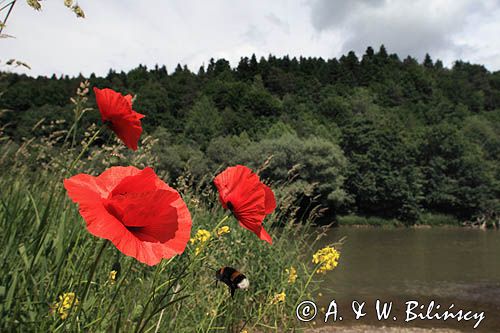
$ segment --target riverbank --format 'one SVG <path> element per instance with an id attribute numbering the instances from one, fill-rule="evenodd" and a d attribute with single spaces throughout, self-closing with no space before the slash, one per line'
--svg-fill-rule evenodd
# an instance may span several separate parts
<path id="1" fill-rule="evenodd" d="M 397 219 L 391 219 L 373 216 L 345 215 L 336 217 L 337 226 L 364 227 L 386 227 L 390 228 L 397 227 L 425 228 L 436 227 L 444 227 L 448 226 L 453 227 L 461 227 L 475 229 L 497 229 L 500 227 L 498 223 L 489 222 L 483 219 L 479 219 L 476 221 L 462 221 L 451 215 L 426 213 L 421 215 L 417 221 L 413 224 L 407 223 Z"/>
<path id="2" fill-rule="evenodd" d="M 394 218 L 390 219 L 381 217 L 373 216 L 345 215 L 343 216 L 337 216 L 337 221 L 340 226 L 381 226 L 398 227 L 407 226 L 410 224 Z M 453 216 L 450 215 L 425 213 L 420 215 L 419 219 L 415 223 L 409 225 L 416 226 L 436 226 L 448 225 L 459 226 L 463 223 Z"/>
<path id="3" fill-rule="evenodd" d="M 455 330 L 451 329 L 437 328 L 433 328 L 429 329 L 425 328 L 403 327 L 389 327 L 383 326 L 379 327 L 367 325 L 355 325 L 357 326 L 343 327 L 337 327 L 329 326 L 306 330 L 305 333 L 329 333 L 333 332 L 338 333 L 375 333 L 379 332 L 390 333 L 453 333 L 460 333 L 460 331 Z"/>

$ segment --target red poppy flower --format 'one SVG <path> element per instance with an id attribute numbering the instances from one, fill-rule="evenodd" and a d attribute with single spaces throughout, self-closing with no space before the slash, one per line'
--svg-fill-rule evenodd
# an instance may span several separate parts
<path id="1" fill-rule="evenodd" d="M 219 193 L 219 198 L 224 208 L 231 210 L 241 226 L 255 233 L 259 238 L 272 244 L 272 240 L 270 236 L 263 227 L 262 223 L 266 215 L 271 213 L 276 207 L 276 203 L 274 195 L 271 189 L 260 181 L 259 177 L 247 167 L 240 165 L 234 167 L 230 167 L 215 177 L 214 181 Z"/>
<path id="2" fill-rule="evenodd" d="M 141 121 L 139 120 L 145 117 L 145 116 L 132 110 L 132 96 L 128 95 L 124 96 L 114 90 L 106 88 L 104 89 L 99 89 L 94 87 L 94 92 L 96 96 L 96 100 L 101 116 L 103 122 L 110 121 L 110 127 L 124 143 L 129 148 L 135 151 L 138 145 L 138 141 L 142 132 Z"/>
<path id="3" fill-rule="evenodd" d="M 160 262 L 162 258 L 169 258 L 183 252 L 190 237 L 192 221 L 187 207 L 178 192 L 159 179 L 151 167 L 140 170 L 134 167 L 111 167 L 97 177 L 85 174 L 78 174 L 64 181 L 64 185 L 70 198 L 79 205 L 79 210 L 86 223 L 87 229 L 93 235 L 110 240 L 121 252 L 149 265 L 154 265 Z"/>

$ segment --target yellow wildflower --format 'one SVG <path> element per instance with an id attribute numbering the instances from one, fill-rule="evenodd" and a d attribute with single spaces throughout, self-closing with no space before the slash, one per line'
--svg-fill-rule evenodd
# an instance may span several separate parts
<path id="1" fill-rule="evenodd" d="M 111 270 L 109 274 L 109 280 L 111 284 L 114 284 L 116 282 L 117 274 L 118 272 L 115 270 Z"/>
<path id="2" fill-rule="evenodd" d="M 72 306 L 76 308 L 78 305 L 79 301 L 75 294 L 76 293 L 70 292 L 69 293 L 65 293 L 61 296 L 59 296 L 59 300 L 55 303 L 53 307 L 53 311 L 58 314 L 59 314 L 62 320 L 65 320 L 68 316 L 72 307 Z"/>
<path id="3" fill-rule="evenodd" d="M 224 226 L 220 227 L 217 231 L 217 236 L 219 237 L 230 232 L 230 227 L 228 226 Z"/>
<path id="4" fill-rule="evenodd" d="M 340 257 L 340 253 L 333 247 L 328 246 L 316 252 L 313 256 L 312 262 L 315 264 L 320 264 L 317 270 L 317 273 L 324 273 L 328 271 L 332 270 L 336 268 L 338 264 L 338 260 Z"/>
<path id="5" fill-rule="evenodd" d="M 193 244 L 197 242 L 204 243 L 210 239 L 211 235 L 211 233 L 207 230 L 203 229 L 199 229 L 201 230 L 198 230 L 194 237 L 190 239 L 190 243 Z"/>
<path id="6" fill-rule="evenodd" d="M 273 298 L 271 299 L 270 303 L 272 304 L 276 304 L 285 302 L 286 298 L 286 296 L 285 292 L 280 292 L 282 293 L 275 294 Z"/>
<path id="7" fill-rule="evenodd" d="M 296 269 L 292 266 L 291 265 L 290 269 L 286 269 L 286 273 L 288 274 L 288 283 L 290 284 L 294 284 L 297 278 L 297 273 Z"/>
<path id="8" fill-rule="evenodd" d="M 200 203 L 200 200 L 195 198 L 191 198 L 190 202 L 194 207 L 198 208 Z"/>
<path id="9" fill-rule="evenodd" d="M 199 255 L 201 252 L 201 247 L 196 247 L 195 250 L 195 256 Z"/>

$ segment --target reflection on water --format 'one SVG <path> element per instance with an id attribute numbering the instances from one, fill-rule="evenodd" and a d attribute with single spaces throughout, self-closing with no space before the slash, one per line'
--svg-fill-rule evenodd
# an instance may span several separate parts
<path id="1" fill-rule="evenodd" d="M 485 311 L 486 319 L 479 325 L 482 332 L 500 332 L 500 232 L 465 229 L 463 228 L 397 229 L 341 227 L 331 230 L 327 239 L 322 240 L 326 244 L 337 240 L 343 236 L 347 236 L 347 241 L 343 247 L 340 264 L 336 270 L 327 275 L 324 285 L 322 302 L 327 303 L 334 297 L 340 304 L 339 308 L 350 310 L 351 301 L 355 299 L 373 303 L 377 299 L 392 301 L 403 306 L 407 300 L 416 299 L 422 303 L 434 300 L 447 308 L 453 302 L 457 308 Z M 412 325 L 421 326 L 447 327 L 469 331 L 473 324 L 453 321 L 442 322 L 432 321 L 413 321 Z M 358 324 L 380 324 L 372 317 L 368 317 Z M 386 325 L 411 325 L 398 320 L 398 323 L 382 323 Z M 342 324 L 352 324 L 353 319 L 346 318 Z"/>

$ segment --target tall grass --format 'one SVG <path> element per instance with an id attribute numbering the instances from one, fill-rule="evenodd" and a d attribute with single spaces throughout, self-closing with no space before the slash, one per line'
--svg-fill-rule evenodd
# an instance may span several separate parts
<path id="1" fill-rule="evenodd" d="M 71 171 L 66 169 L 78 154 L 79 144 L 74 133 L 63 131 L 50 138 L 29 138 L 24 144 L 16 145 L 7 139 L 0 140 L 0 166 L 3 170 L 0 182 L 0 263 L 2 271 L 0 278 L 0 331 L 44 331 L 205 332 L 275 331 L 282 332 L 296 327 L 295 306 L 301 299 L 316 294 L 319 281 L 313 272 L 315 268 L 311 263 L 311 255 L 320 236 L 312 227 L 312 222 L 319 214 L 319 208 L 311 209 L 305 223 L 297 223 L 297 198 L 285 191 L 287 180 L 273 185 L 279 209 L 265 220 L 265 227 L 274 238 L 272 247 L 260 240 L 252 233 L 238 226 L 236 220 L 221 209 L 211 183 L 212 174 L 194 182 L 188 170 L 173 184 L 181 193 L 189 208 L 193 219 L 192 236 L 200 229 L 211 230 L 213 237 L 201 247 L 197 244 L 189 244 L 185 252 L 154 267 L 149 267 L 121 254 L 112 246 L 88 233 L 75 205 L 66 196 L 62 184 L 63 178 L 83 170 L 96 175 L 112 164 L 131 164 L 140 167 L 147 165 L 154 167 L 155 157 L 151 155 L 152 138 L 146 136 L 142 152 L 129 159 L 115 144 L 106 141 L 83 156 Z M 213 269 L 231 265 L 243 272 L 250 279 L 250 288 L 246 291 L 237 290 L 233 300 L 227 287 L 220 283 L 216 288 Z M 60 296 L 71 292 L 76 295 L 67 317 L 62 319 L 55 306 Z M 229 233 L 216 238 L 214 228 L 221 222 L 231 228 Z M 286 270 L 292 267 L 297 270 L 297 280 L 291 284 Z M 286 293 L 284 301 L 272 302 L 278 293 Z M 97 132 L 95 127 L 87 130 L 85 141 Z M 109 277 L 113 269 L 119 272 L 115 281 Z M 67 145 L 62 144 L 65 137 L 71 137 Z M 155 170 L 161 175 L 167 175 L 166 170 Z"/>

